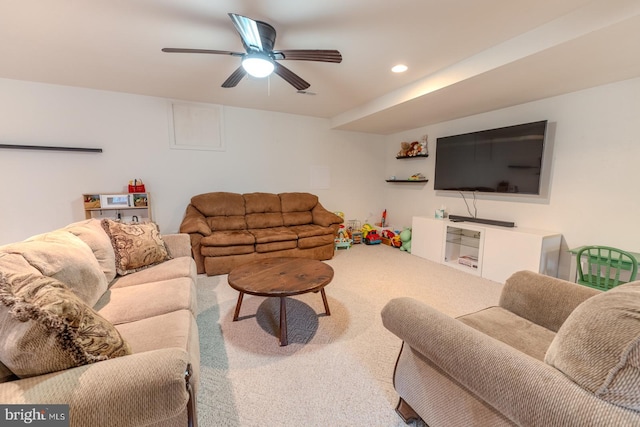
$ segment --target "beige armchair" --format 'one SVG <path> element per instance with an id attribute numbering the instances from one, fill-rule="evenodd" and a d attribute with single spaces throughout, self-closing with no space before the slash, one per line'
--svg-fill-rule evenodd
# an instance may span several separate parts
<path id="1" fill-rule="evenodd" d="M 400 397 L 396 410 L 405 421 L 419 417 L 430 426 L 500 426 L 504 425 L 539 426 L 640 426 L 640 282 L 626 284 L 605 293 L 558 279 L 524 271 L 513 274 L 506 282 L 498 306 L 454 319 L 421 302 L 408 298 L 393 299 L 382 309 L 382 319 L 385 327 L 403 340 L 394 375 L 394 386 Z"/>

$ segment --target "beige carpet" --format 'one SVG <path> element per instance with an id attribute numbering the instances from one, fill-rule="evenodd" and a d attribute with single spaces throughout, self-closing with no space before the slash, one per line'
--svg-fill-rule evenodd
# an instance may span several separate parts
<path id="1" fill-rule="evenodd" d="M 227 275 L 209 277 L 202 275 L 198 278 L 199 325 L 201 346 L 201 383 L 198 399 L 199 426 L 405 426 L 394 410 L 398 398 L 391 380 L 401 341 L 382 326 L 380 312 L 386 302 L 395 297 L 408 296 L 424 301 L 453 317 L 497 304 L 502 285 L 416 257 L 388 246 L 355 245 L 350 249 L 337 251 L 334 259 L 327 261 L 335 270 L 334 280 L 325 288 L 332 316 L 326 316 L 319 292 L 287 298 L 288 346 L 280 348 L 278 339 L 279 299 L 245 295 L 238 322 L 231 321 L 238 293 L 227 285 Z"/>

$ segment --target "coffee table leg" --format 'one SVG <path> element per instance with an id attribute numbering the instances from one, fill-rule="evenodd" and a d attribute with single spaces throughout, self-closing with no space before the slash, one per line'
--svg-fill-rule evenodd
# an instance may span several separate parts
<path id="1" fill-rule="evenodd" d="M 287 331 L 286 310 L 286 297 L 280 297 L 280 346 L 284 346 L 288 345 Z"/>
<path id="2" fill-rule="evenodd" d="M 242 302 L 244 293 L 243 292 L 239 292 L 239 294 L 235 310 L 233 318 L 233 321 L 237 321 L 239 315 L 240 309 Z"/>
<path id="3" fill-rule="evenodd" d="M 326 315 L 330 315 L 331 314 L 330 311 L 324 288 L 321 289 L 321 294 L 323 301 L 325 309 Z"/>

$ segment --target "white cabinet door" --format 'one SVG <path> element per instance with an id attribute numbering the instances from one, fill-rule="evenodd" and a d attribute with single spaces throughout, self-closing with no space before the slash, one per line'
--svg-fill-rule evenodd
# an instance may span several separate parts
<path id="1" fill-rule="evenodd" d="M 444 227 L 444 220 L 426 217 L 413 217 L 412 222 L 412 237 L 411 241 L 412 249 L 412 254 L 438 263 L 442 262 L 443 233 Z"/>
<path id="2" fill-rule="evenodd" d="M 510 275 L 521 270 L 527 270 L 552 276 L 557 276 L 557 258 L 559 254 L 560 238 L 559 234 L 537 232 L 532 230 L 526 230 L 520 231 L 512 229 L 505 230 L 488 227 L 485 231 L 483 266 L 483 277 L 503 284 Z"/>

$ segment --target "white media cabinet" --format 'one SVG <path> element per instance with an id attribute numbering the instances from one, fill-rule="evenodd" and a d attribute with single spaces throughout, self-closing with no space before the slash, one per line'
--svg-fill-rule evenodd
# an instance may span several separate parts
<path id="1" fill-rule="evenodd" d="M 447 219 L 440 219 L 423 216 L 414 216 L 412 222 L 412 254 L 436 262 L 450 266 L 503 284 L 509 276 L 518 270 L 529 270 L 557 278 L 561 239 L 561 233 L 540 230 L 479 224 L 470 222 L 454 222 Z"/>

